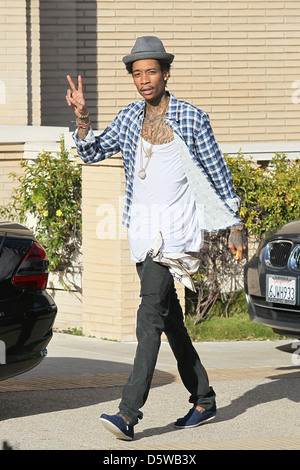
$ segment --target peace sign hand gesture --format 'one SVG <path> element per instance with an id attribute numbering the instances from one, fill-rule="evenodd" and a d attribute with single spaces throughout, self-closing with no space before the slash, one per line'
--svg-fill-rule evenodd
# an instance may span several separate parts
<path id="1" fill-rule="evenodd" d="M 71 106 L 74 112 L 77 116 L 83 115 L 87 115 L 88 113 L 83 93 L 82 83 L 82 79 L 80 75 L 78 77 L 78 91 L 76 88 L 74 83 L 69 75 L 67 75 L 67 79 L 70 85 L 71 89 L 68 89 L 67 92 L 66 99 L 69 106 Z"/>

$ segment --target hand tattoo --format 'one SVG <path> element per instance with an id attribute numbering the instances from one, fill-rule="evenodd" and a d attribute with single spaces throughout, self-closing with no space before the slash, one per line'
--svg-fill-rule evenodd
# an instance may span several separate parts
<path id="1" fill-rule="evenodd" d="M 229 236 L 229 240 L 233 245 L 238 246 L 244 246 L 244 236 L 243 231 L 239 230 L 232 229 Z"/>

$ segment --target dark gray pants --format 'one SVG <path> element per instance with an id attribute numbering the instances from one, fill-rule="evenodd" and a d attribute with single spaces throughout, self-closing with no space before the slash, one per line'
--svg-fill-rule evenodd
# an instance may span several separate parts
<path id="1" fill-rule="evenodd" d="M 148 396 L 161 342 L 161 333 L 165 333 L 171 348 L 177 361 L 178 369 L 183 383 L 190 394 L 189 402 L 199 405 L 208 410 L 215 409 L 215 393 L 209 385 L 207 374 L 191 341 L 184 324 L 182 310 L 176 292 L 173 278 L 167 267 L 153 261 L 151 257 L 147 256 L 144 262 L 137 264 L 137 270 L 141 283 L 141 289 L 140 293 L 141 301 L 137 314 L 137 323 L 136 334 L 138 343 L 132 372 L 124 388 L 121 402 L 118 411 L 123 415 L 134 425 L 144 416 L 140 410 Z M 180 415 L 183 410 L 179 410 Z"/>

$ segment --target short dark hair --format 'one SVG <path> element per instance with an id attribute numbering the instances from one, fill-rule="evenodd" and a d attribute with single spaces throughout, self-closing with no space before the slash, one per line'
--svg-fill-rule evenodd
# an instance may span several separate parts
<path id="1" fill-rule="evenodd" d="M 166 61 L 157 59 L 154 59 L 159 63 L 161 71 L 162 72 L 166 71 L 170 72 L 171 66 L 171 64 Z M 126 65 L 126 69 L 129 74 L 132 74 L 133 72 L 133 62 Z"/>

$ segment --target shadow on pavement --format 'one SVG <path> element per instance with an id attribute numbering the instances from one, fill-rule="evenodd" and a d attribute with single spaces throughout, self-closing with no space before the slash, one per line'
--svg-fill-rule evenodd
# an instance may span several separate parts
<path id="1" fill-rule="evenodd" d="M 218 409 L 216 418 L 212 421 L 204 425 L 207 426 L 215 423 L 219 423 L 232 420 L 238 416 L 241 415 L 251 408 L 265 403 L 278 401 L 286 398 L 296 403 L 300 403 L 300 384 L 299 369 L 295 368 L 296 372 L 294 373 L 288 372 L 293 368 L 287 367 L 287 375 L 273 375 L 266 378 L 272 380 L 272 382 L 261 384 L 248 391 L 232 401 L 229 405 L 219 408 Z M 138 440 L 142 438 L 160 435 L 176 431 L 177 432 L 182 432 L 182 430 L 175 428 L 172 422 L 161 427 L 157 427 L 149 428 L 140 432 L 135 432 L 135 440 Z M 284 368 L 279 369 L 283 370 Z"/>
<path id="2" fill-rule="evenodd" d="M 0 421 L 21 417 L 86 407 L 120 399 L 125 376 L 131 372 L 132 365 L 124 363 L 89 359 L 65 358 L 47 358 L 47 362 L 32 371 L 7 381 L 0 382 Z M 263 383 L 259 384 L 236 398 L 228 405 L 218 408 L 217 416 L 213 423 L 229 421 L 242 414 L 251 408 L 265 403 L 274 402 L 287 398 L 295 403 L 300 403 L 300 384 L 299 367 L 280 367 L 280 373 L 265 378 Z M 47 382 L 42 389 L 18 391 L 4 389 L 6 382 L 17 383 L 25 378 L 27 383 L 41 378 L 45 380 L 58 378 L 58 387 L 47 389 Z M 137 440 L 144 437 L 174 432 L 173 422 L 167 425 L 150 428 L 141 432 L 137 431 L 135 438 Z M 78 376 L 82 381 L 86 375 L 88 379 L 103 375 L 106 381 L 105 385 L 87 386 L 72 388 L 72 380 Z M 174 376 L 164 371 L 162 380 L 157 383 L 153 383 L 152 388 L 174 383 Z M 66 389 L 59 387 L 60 378 L 70 383 Z M 116 374 L 112 385 L 107 384 L 110 374 Z M 123 379 L 118 383 L 117 374 Z M 286 370 L 286 374 L 281 373 Z"/>
<path id="3" fill-rule="evenodd" d="M 272 381 L 261 384 L 248 391 L 234 400 L 228 405 L 219 409 L 216 420 L 213 422 L 220 422 L 233 419 L 237 416 L 243 414 L 249 408 L 266 403 L 278 401 L 286 398 L 296 403 L 300 403 L 300 385 L 299 368 L 294 368 L 290 367 L 284 368 L 283 367 L 279 369 L 282 370 L 287 369 L 287 374 L 280 374 L 266 377 Z M 295 369 L 295 373 L 288 372 L 292 369 Z"/>
<path id="4" fill-rule="evenodd" d="M 122 388 L 132 369 L 131 364 L 98 360 L 71 358 L 46 358 L 41 365 L 26 373 L 0 382 L 0 421 L 14 418 L 74 409 L 103 403 L 121 398 Z M 164 371 L 162 379 L 153 383 L 152 388 L 168 384 L 174 382 L 174 376 Z M 109 383 L 111 374 L 115 374 L 111 384 Z M 30 391 L 30 383 L 35 386 Z M 157 369 L 154 373 L 160 373 Z M 120 381 L 117 380 L 120 373 Z"/>

